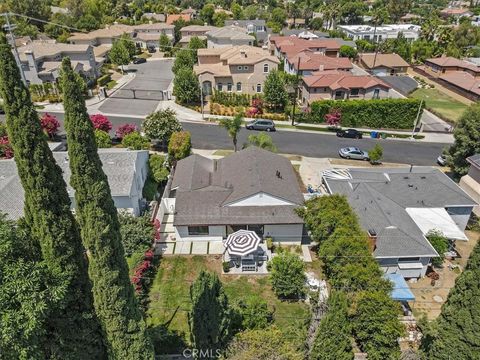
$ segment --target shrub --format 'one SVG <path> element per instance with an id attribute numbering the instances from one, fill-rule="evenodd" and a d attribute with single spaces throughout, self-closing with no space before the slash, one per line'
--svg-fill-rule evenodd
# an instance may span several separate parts
<path id="1" fill-rule="evenodd" d="M 124 136 L 136 131 L 138 131 L 137 126 L 134 124 L 123 124 L 125 125 L 121 125 L 116 131 L 115 134 L 117 138 L 122 139 L 124 138 Z"/>
<path id="2" fill-rule="evenodd" d="M 416 99 L 377 99 L 373 100 L 350 100 L 346 101 L 328 100 L 316 101 L 311 104 L 310 111 L 301 115 L 301 122 L 322 123 L 325 121 L 325 117 L 331 110 L 331 108 L 336 108 L 342 113 L 340 125 L 347 127 L 360 127 L 362 126 L 370 128 L 410 129 L 417 116 L 420 100 Z"/>
<path id="3" fill-rule="evenodd" d="M 100 130 L 105 132 L 109 132 L 112 128 L 112 124 L 111 123 L 107 117 L 101 114 L 93 114 L 95 115 L 90 115 L 90 119 L 92 122 L 93 126 L 96 130 Z"/>
<path id="4" fill-rule="evenodd" d="M 251 296 L 244 300 L 240 300 L 237 305 L 237 310 L 241 318 L 242 322 L 242 329 L 260 329 L 265 328 L 270 325 L 273 320 L 273 311 L 270 310 L 266 301 L 258 296 Z"/>
<path id="5" fill-rule="evenodd" d="M 342 117 L 342 114 L 340 109 L 338 108 L 332 107 L 329 112 L 325 116 L 325 121 L 328 125 L 335 126 L 335 127 L 339 125 L 341 121 Z"/>
<path id="6" fill-rule="evenodd" d="M 426 237 L 430 243 L 440 256 L 438 257 L 432 258 L 432 265 L 436 266 L 438 267 L 442 265 L 445 257 L 444 253 L 448 251 L 449 243 L 448 239 L 444 236 L 442 232 L 434 230 L 430 230 L 426 235 Z"/>
<path id="7" fill-rule="evenodd" d="M 178 132 L 174 132 L 170 138 L 169 142 L 168 147 L 169 160 L 173 161 L 177 161 L 185 158 L 190 155 L 192 146 L 190 133 L 186 131 L 180 131 Z"/>
<path id="8" fill-rule="evenodd" d="M 0 158 L 4 158 L 9 159 L 13 157 L 14 153 L 13 154 L 13 149 L 8 138 L 9 137 L 5 135 L 5 136 L 0 137 Z"/>
<path id="9" fill-rule="evenodd" d="M 383 150 L 380 144 L 377 143 L 368 153 L 369 159 L 370 159 L 370 163 L 374 165 L 377 164 L 379 164 L 383 156 Z"/>
<path id="10" fill-rule="evenodd" d="M 283 298 L 298 298 L 304 295 L 305 291 L 305 273 L 304 275 L 305 267 L 304 262 L 296 255 L 288 252 L 284 252 L 274 257 L 271 262 L 271 277 L 272 287 L 276 295 Z"/>
<path id="11" fill-rule="evenodd" d="M 100 86 L 104 86 L 108 84 L 111 80 L 111 74 L 107 74 L 102 76 L 97 79 L 97 84 Z"/>
<path id="12" fill-rule="evenodd" d="M 165 157 L 157 154 L 154 154 L 150 156 L 149 160 L 149 164 L 150 172 L 154 180 L 158 183 L 160 183 L 164 181 L 168 178 L 169 172 L 169 171 L 166 167 L 165 161 Z"/>
<path id="13" fill-rule="evenodd" d="M 268 250 L 272 251 L 274 247 L 273 243 L 273 239 L 271 237 L 267 237 L 265 241 L 266 241 L 266 245 Z"/>
<path id="14" fill-rule="evenodd" d="M 142 251 L 142 252 L 149 248 L 154 238 L 154 227 L 149 218 L 148 214 L 143 216 L 136 217 L 126 212 L 120 212 L 119 215 L 120 229 L 122 241 L 126 257 L 129 256 L 135 252 Z"/>
<path id="15" fill-rule="evenodd" d="M 121 143 L 123 147 L 128 148 L 132 150 L 144 150 L 149 149 L 150 145 L 150 141 L 140 134 L 138 131 L 134 131 L 124 136 Z"/>
<path id="16" fill-rule="evenodd" d="M 98 149 L 99 148 L 109 148 L 112 146 L 111 141 L 111 139 L 108 133 L 104 131 L 100 130 L 96 129 L 98 130 L 95 130 L 95 137 Z"/>
<path id="17" fill-rule="evenodd" d="M 222 267 L 224 272 L 227 273 L 230 271 L 230 262 L 228 261 L 226 261 L 222 263 Z"/>
<path id="18" fill-rule="evenodd" d="M 51 139 L 57 135 L 60 124 L 56 117 L 47 113 L 44 113 L 40 120 L 42 129 L 47 136 Z"/>

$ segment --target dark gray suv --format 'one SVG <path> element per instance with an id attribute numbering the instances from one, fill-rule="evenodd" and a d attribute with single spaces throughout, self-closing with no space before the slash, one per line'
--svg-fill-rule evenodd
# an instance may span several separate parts
<path id="1" fill-rule="evenodd" d="M 247 123 L 246 125 L 246 129 L 249 130 L 260 130 L 269 132 L 272 131 L 276 131 L 274 122 L 271 120 L 258 119 Z"/>

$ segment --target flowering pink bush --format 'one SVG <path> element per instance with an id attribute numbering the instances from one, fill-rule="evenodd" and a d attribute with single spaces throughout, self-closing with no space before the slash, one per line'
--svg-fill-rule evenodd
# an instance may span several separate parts
<path id="1" fill-rule="evenodd" d="M 157 219 L 155 219 L 153 223 L 155 233 L 154 234 L 154 239 L 156 240 L 160 240 L 160 227 L 161 225 L 159 220 Z"/>
<path id="2" fill-rule="evenodd" d="M 337 126 L 340 124 L 342 115 L 341 112 L 341 110 L 337 108 L 331 108 L 329 112 L 324 117 L 327 124 L 333 126 Z"/>
<path id="3" fill-rule="evenodd" d="M 124 124 L 119 127 L 116 132 L 116 137 L 120 139 L 123 139 L 125 135 L 127 135 L 133 132 L 137 131 L 137 129 L 136 125 L 132 124 Z"/>
<path id="4" fill-rule="evenodd" d="M 108 132 L 112 129 L 112 125 L 108 118 L 105 116 L 101 114 L 93 114 L 95 115 L 90 115 L 90 118 L 95 129 L 103 131 Z"/>
<path id="5" fill-rule="evenodd" d="M 60 124 L 56 117 L 47 113 L 45 113 L 41 118 L 40 120 L 42 129 L 46 134 L 49 138 L 53 138 L 57 133 L 60 126 Z"/>
<path id="6" fill-rule="evenodd" d="M 13 157 L 13 150 L 11 146 L 10 142 L 7 136 L 2 136 L 4 137 L 0 137 L 0 158 L 4 158 L 9 159 Z"/>
<path id="7" fill-rule="evenodd" d="M 152 249 L 148 249 L 144 254 L 144 258 L 142 262 L 136 268 L 133 276 L 131 279 L 131 281 L 134 286 L 137 293 L 139 293 L 143 291 L 145 287 L 147 287 L 149 282 L 144 280 L 149 278 L 147 276 L 149 271 L 153 269 L 152 265 L 154 257 L 154 253 Z"/>

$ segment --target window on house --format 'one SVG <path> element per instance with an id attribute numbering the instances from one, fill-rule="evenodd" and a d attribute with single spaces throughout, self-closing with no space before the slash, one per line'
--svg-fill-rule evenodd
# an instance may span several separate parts
<path id="1" fill-rule="evenodd" d="M 227 91 L 230 92 L 232 91 L 232 83 L 228 83 L 227 86 Z"/>
<path id="2" fill-rule="evenodd" d="M 269 71 L 269 66 L 268 64 L 264 64 L 263 67 L 263 71 L 264 73 L 268 73 Z"/>
<path id="3" fill-rule="evenodd" d="M 218 83 L 217 85 L 217 89 L 218 91 L 222 91 L 223 89 L 223 84 L 222 83 Z"/>
<path id="4" fill-rule="evenodd" d="M 380 89 L 376 88 L 377 89 L 374 89 L 373 97 L 374 99 L 378 99 L 379 97 Z"/>
<path id="5" fill-rule="evenodd" d="M 406 257 L 404 258 L 400 258 L 399 257 L 398 262 L 407 262 L 405 263 L 414 262 L 419 262 L 420 260 L 420 258 L 418 257 Z"/>
<path id="6" fill-rule="evenodd" d="M 359 89 L 357 88 L 352 88 L 350 91 L 350 96 L 358 96 L 359 94 Z"/>
<path id="7" fill-rule="evenodd" d="M 207 235 L 209 234 L 209 230 L 208 226 L 188 226 L 188 234 L 191 235 Z"/>
<path id="8" fill-rule="evenodd" d="M 262 88 L 261 84 L 257 84 L 256 88 L 256 92 L 259 93 L 261 93 L 262 89 Z"/>
<path id="9" fill-rule="evenodd" d="M 239 92 L 243 91 L 242 90 L 242 84 L 241 82 L 237 82 L 236 86 L 236 90 Z"/>
<path id="10" fill-rule="evenodd" d="M 335 94 L 335 99 L 343 99 L 344 95 L 343 91 L 336 91 Z"/>

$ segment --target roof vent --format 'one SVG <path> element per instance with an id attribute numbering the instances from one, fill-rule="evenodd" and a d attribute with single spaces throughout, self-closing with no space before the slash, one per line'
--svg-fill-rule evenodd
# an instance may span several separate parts
<path id="1" fill-rule="evenodd" d="M 279 170 L 277 170 L 276 173 L 276 177 L 280 179 L 284 179 L 283 178 Z"/>
<path id="2" fill-rule="evenodd" d="M 413 184 L 408 184 L 409 189 L 410 188 L 413 188 Z"/>
<path id="3" fill-rule="evenodd" d="M 402 177 L 405 179 L 409 179 L 409 177 L 407 176 Z"/>
<path id="4" fill-rule="evenodd" d="M 421 179 L 426 179 L 426 176 L 421 176 Z"/>

